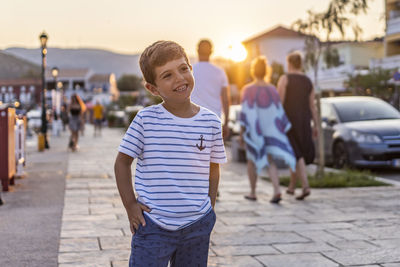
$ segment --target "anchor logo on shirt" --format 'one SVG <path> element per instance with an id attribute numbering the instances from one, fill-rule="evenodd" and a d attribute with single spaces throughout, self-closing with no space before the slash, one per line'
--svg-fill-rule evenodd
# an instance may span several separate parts
<path id="1" fill-rule="evenodd" d="M 200 139 L 200 145 L 198 144 L 196 144 L 196 147 L 201 151 L 205 148 L 207 147 L 203 146 L 203 139 L 204 141 L 203 136 L 204 135 L 200 135 L 199 141 Z"/>

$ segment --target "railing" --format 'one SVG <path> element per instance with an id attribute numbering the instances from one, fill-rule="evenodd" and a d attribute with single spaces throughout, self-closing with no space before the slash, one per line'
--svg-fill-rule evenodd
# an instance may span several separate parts
<path id="1" fill-rule="evenodd" d="M 386 35 L 390 35 L 400 33 L 400 15 L 399 17 L 393 18 L 388 20 L 387 27 Z"/>
<path id="2" fill-rule="evenodd" d="M 396 56 L 387 57 L 380 59 L 371 59 L 370 62 L 370 68 L 374 68 L 393 69 L 398 69 L 400 65 L 400 55 L 398 55 Z"/>

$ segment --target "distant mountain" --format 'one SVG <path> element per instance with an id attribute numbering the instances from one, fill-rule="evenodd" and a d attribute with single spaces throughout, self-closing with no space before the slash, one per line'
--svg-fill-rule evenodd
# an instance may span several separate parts
<path id="1" fill-rule="evenodd" d="M 27 78 L 31 78 L 40 77 L 41 67 L 28 61 L 6 53 L 0 51 L 0 79 L 6 79 Z"/>
<path id="2" fill-rule="evenodd" d="M 104 50 L 96 49 L 72 49 L 52 48 L 48 48 L 47 57 L 47 65 L 50 69 L 55 66 L 60 69 L 65 68 L 87 68 L 91 69 L 96 73 L 102 74 L 109 73 L 114 73 L 118 78 L 124 74 L 133 74 L 141 76 L 138 60 L 139 60 L 139 55 L 135 54 L 131 55 L 120 54 Z M 7 53 L 17 57 L 31 62 L 40 66 L 41 62 L 41 54 L 40 49 L 32 49 L 14 47 L 3 50 Z"/>

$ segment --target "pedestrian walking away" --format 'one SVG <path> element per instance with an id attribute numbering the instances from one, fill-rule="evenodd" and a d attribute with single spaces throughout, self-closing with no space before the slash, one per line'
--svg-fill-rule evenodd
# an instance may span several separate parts
<path id="1" fill-rule="evenodd" d="M 79 131 L 80 131 L 82 127 L 83 121 L 82 117 L 86 109 L 86 107 L 79 95 L 75 94 L 74 93 L 71 97 L 71 101 L 69 107 L 70 118 L 69 119 L 69 126 L 71 133 L 70 139 L 69 142 L 69 147 L 72 151 L 76 151 L 78 147 Z"/>
<path id="2" fill-rule="evenodd" d="M 223 135 L 224 139 L 228 138 L 229 136 L 228 122 L 229 118 L 230 94 L 228 80 L 225 71 L 221 68 L 211 63 L 210 62 L 210 57 L 212 53 L 212 44 L 210 40 L 206 39 L 203 39 L 199 41 L 197 49 L 199 62 L 193 65 L 193 73 L 196 85 L 193 91 L 192 98 L 193 102 L 210 110 L 216 114 L 221 118 L 221 110 L 223 113 Z"/>
<path id="3" fill-rule="evenodd" d="M 219 180 L 219 164 L 227 162 L 222 136 L 221 122 L 217 115 L 206 109 L 191 102 L 191 95 L 194 85 L 191 65 L 183 48 L 173 41 L 158 41 L 145 49 L 140 58 L 140 67 L 144 76 L 146 89 L 154 95 L 162 97 L 163 103 L 141 109 L 131 123 L 119 147 L 115 165 L 115 173 L 118 189 L 129 219 L 132 233 L 131 253 L 129 266 L 167 266 L 169 261 L 171 267 L 186 266 L 207 266 L 210 235 L 216 220 L 214 209 Z M 132 185 L 131 166 L 134 158 L 137 158 L 134 187 L 137 195 L 135 196 Z"/>
<path id="4" fill-rule="evenodd" d="M 287 190 L 288 194 L 294 195 L 296 186 L 297 179 L 300 178 L 302 185 L 302 193 L 295 199 L 302 200 L 310 194 L 310 190 L 306 170 L 306 165 L 314 162 L 315 152 L 313 137 L 318 136 L 317 125 L 317 116 L 315 102 L 315 96 L 313 86 L 311 81 L 302 71 L 302 60 L 300 52 L 293 52 L 287 56 L 288 69 L 288 73 L 282 76 L 278 82 L 278 91 L 286 113 L 293 127 L 288 131 L 288 136 L 296 157 L 296 171 L 291 173 L 290 183 Z M 311 120 L 313 120 L 313 130 L 311 127 Z"/>
<path id="5" fill-rule="evenodd" d="M 96 105 L 93 108 L 93 112 L 94 130 L 94 136 L 96 137 L 97 135 L 101 136 L 101 131 L 103 119 L 104 115 L 102 114 L 104 113 L 103 108 L 99 101 L 96 101 Z"/>
<path id="6" fill-rule="evenodd" d="M 250 184 L 250 194 L 245 196 L 246 199 L 256 201 L 256 187 L 257 177 L 266 166 L 273 186 L 273 196 L 270 201 L 272 203 L 279 203 L 281 199 L 278 171 L 275 161 L 281 159 L 293 170 L 295 170 L 296 161 L 292 148 L 286 135 L 291 126 L 287 118 L 283 108 L 276 88 L 265 80 L 267 73 L 267 60 L 263 57 L 258 57 L 252 61 L 251 68 L 251 74 L 254 79 L 252 83 L 245 85 L 242 91 L 241 104 L 242 106 L 240 118 L 241 129 L 240 138 L 242 144 L 245 143 L 247 160 L 248 177 Z"/>

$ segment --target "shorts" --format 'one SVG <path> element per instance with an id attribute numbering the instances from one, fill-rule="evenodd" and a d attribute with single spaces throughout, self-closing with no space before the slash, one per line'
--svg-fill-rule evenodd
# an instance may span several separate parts
<path id="1" fill-rule="evenodd" d="M 94 125 L 99 126 L 103 125 L 102 124 L 102 119 L 94 119 Z"/>
<path id="2" fill-rule="evenodd" d="M 170 267 L 186 267 L 190 266 L 203 267 L 207 266 L 210 237 L 211 232 L 214 226 L 216 219 L 215 212 L 212 210 L 203 217 L 197 221 L 182 229 L 174 231 L 165 230 L 158 225 L 145 215 L 146 227 L 141 226 L 141 224 L 132 238 L 131 253 L 129 264 L 130 267 L 167 267 L 170 261 Z"/>

